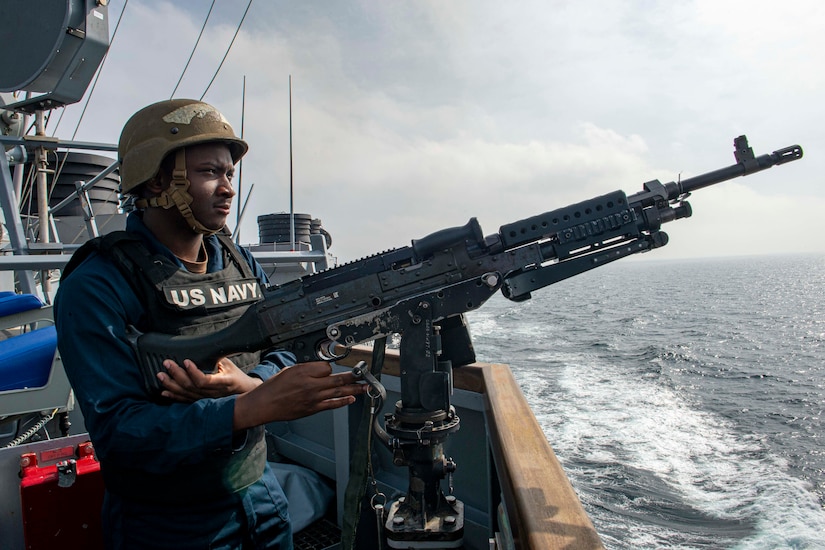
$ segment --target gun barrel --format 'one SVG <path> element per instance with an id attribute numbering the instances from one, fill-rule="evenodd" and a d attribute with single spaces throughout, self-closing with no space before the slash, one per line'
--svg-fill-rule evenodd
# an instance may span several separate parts
<path id="1" fill-rule="evenodd" d="M 773 166 L 782 164 L 802 158 L 803 154 L 801 146 L 794 145 L 757 157 L 750 156 L 742 159 L 737 164 L 679 181 L 680 194 L 685 194 L 721 182 L 767 169 Z"/>

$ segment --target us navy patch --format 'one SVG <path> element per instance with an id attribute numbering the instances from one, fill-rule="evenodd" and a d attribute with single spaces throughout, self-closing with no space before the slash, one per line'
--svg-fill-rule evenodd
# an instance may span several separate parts
<path id="1" fill-rule="evenodd" d="M 184 310 L 200 307 L 209 308 L 255 302 L 261 298 L 261 290 L 258 282 L 245 281 L 230 283 L 225 281 L 207 282 L 193 284 L 168 286 L 164 288 L 165 298 L 168 304 Z"/>

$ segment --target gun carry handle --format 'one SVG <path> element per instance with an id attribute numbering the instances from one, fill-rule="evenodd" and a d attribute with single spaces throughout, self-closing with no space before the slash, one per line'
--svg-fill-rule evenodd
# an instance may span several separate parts
<path id="1" fill-rule="evenodd" d="M 475 244 L 483 244 L 484 238 L 480 225 L 474 216 L 463 226 L 448 228 L 437 231 L 421 239 L 412 240 L 412 248 L 416 258 L 420 260 L 429 257 L 435 252 L 466 241 L 471 241 Z"/>

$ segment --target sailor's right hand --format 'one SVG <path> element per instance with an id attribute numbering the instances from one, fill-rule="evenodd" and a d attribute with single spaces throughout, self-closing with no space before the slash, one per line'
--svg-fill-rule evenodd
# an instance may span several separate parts
<path id="1" fill-rule="evenodd" d="M 327 362 L 319 361 L 298 364 L 283 369 L 275 375 L 252 390 L 238 396 L 235 401 L 233 426 L 237 431 L 275 421 L 295 420 L 325 410 L 329 410 L 349 405 L 355 402 L 355 396 L 366 393 L 368 386 L 358 382 L 351 371 L 333 374 L 331 365 Z"/>
<path id="2" fill-rule="evenodd" d="M 163 387 L 162 396 L 175 401 L 184 402 L 193 402 L 203 398 L 214 398 L 243 393 L 254 388 L 261 383 L 261 379 L 245 373 L 228 358 L 224 357 L 217 361 L 214 373 L 203 373 L 192 360 L 185 359 L 182 365 L 178 365 L 175 361 L 168 359 L 163 362 L 166 372 L 158 373 L 157 377 Z"/>

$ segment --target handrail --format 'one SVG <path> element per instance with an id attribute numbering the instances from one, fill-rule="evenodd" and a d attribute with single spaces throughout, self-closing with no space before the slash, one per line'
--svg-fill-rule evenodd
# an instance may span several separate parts
<path id="1" fill-rule="evenodd" d="M 516 548 L 582 550 L 603 549 L 603 545 L 582 506 L 568 478 L 525 399 L 508 366 L 500 364 L 482 366 L 486 391 L 485 396 L 488 409 L 491 446 L 499 476 Z"/>
<path id="2" fill-rule="evenodd" d="M 22 137 L 12 136 L 4 136 L 0 135 L 0 143 L 5 146 L 24 145 L 28 147 L 43 147 L 49 150 L 64 149 L 77 149 L 107 151 L 117 151 L 118 148 L 116 144 L 97 142 L 91 142 L 68 140 L 62 140 L 57 138 L 45 136 L 26 136 Z"/>

